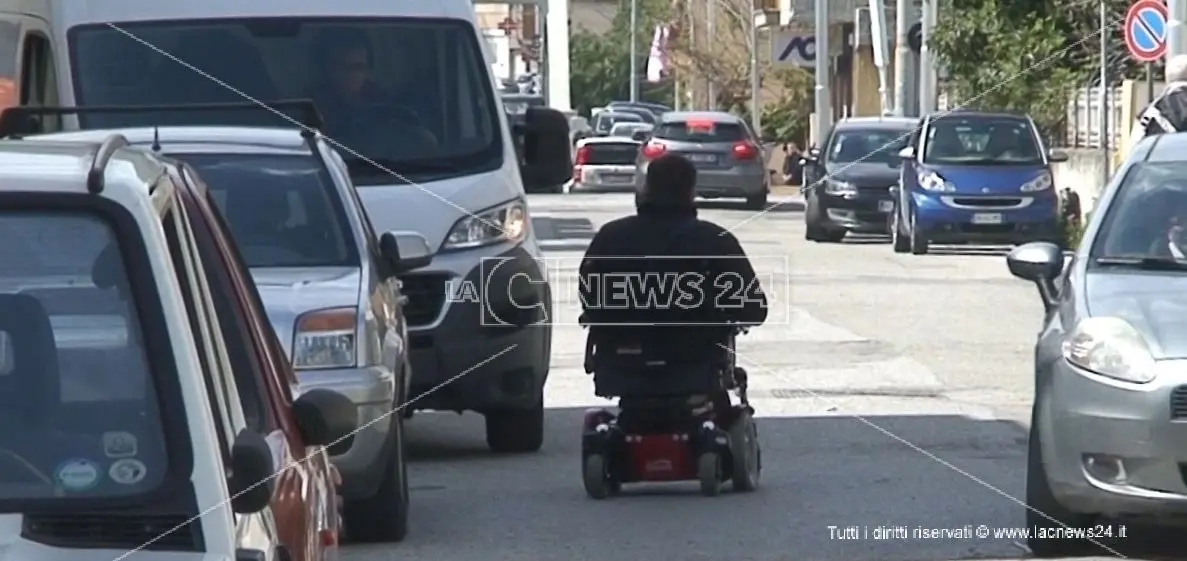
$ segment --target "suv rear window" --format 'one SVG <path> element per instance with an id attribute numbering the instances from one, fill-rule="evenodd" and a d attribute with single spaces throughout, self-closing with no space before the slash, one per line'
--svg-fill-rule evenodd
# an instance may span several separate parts
<path id="1" fill-rule="evenodd" d="M 587 165 L 634 165 L 639 151 L 639 144 L 634 142 L 627 143 L 606 143 L 588 144 L 582 148 L 588 151 L 583 163 Z"/>
<path id="2" fill-rule="evenodd" d="M 742 126 L 735 123 L 694 122 L 686 121 L 682 122 L 671 122 L 660 124 L 653 136 L 664 140 L 696 142 L 736 142 L 746 139 L 746 133 Z"/>

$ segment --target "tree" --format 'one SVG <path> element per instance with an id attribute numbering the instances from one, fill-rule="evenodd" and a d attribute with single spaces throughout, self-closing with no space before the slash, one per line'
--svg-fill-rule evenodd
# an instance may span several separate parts
<path id="1" fill-rule="evenodd" d="M 628 99 L 630 92 L 630 32 L 629 1 L 622 0 L 609 32 L 603 35 L 580 31 L 570 37 L 570 85 L 573 107 L 584 114 L 611 101 Z M 666 21 L 668 10 L 665 0 L 639 0 L 639 13 L 637 35 L 638 69 L 641 75 L 645 72 L 650 43 L 655 26 Z M 669 79 L 655 84 L 640 80 L 640 99 L 671 105 L 673 85 Z"/>
<path id="2" fill-rule="evenodd" d="M 934 33 L 929 39 L 929 45 L 949 70 L 954 104 L 977 109 L 1023 111 L 1029 113 L 1045 130 L 1054 130 L 1066 120 L 1066 108 L 1070 93 L 1084 75 L 1074 58 L 1067 56 L 1066 21 L 1034 9 L 1034 3 L 1021 0 L 964 0 L 960 9 L 943 10 Z"/>

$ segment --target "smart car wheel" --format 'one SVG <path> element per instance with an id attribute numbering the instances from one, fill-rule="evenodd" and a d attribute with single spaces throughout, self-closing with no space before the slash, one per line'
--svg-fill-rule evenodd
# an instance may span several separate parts
<path id="1" fill-rule="evenodd" d="M 896 208 L 890 213 L 890 233 L 893 249 L 895 253 L 908 253 L 910 250 L 910 239 L 904 235 L 902 231 L 902 227 L 898 209 Z"/>
<path id="2" fill-rule="evenodd" d="M 353 541 L 362 543 L 399 542 L 405 540 L 408 530 L 409 496 L 404 434 L 403 427 L 404 418 L 400 415 L 392 415 L 393 448 L 379 486 L 374 496 L 364 499 L 346 502 L 344 516 L 347 538 Z"/>
<path id="3" fill-rule="evenodd" d="M 930 243 L 918 227 L 916 217 L 912 211 L 909 228 L 910 244 L 911 253 L 915 255 L 923 255 L 928 253 Z"/>

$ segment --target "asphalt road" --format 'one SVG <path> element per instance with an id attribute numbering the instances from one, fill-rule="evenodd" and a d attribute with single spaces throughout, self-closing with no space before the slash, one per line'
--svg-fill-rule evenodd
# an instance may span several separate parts
<path id="1" fill-rule="evenodd" d="M 574 326 L 557 326 L 547 398 L 547 436 L 543 451 L 536 455 L 496 457 L 487 452 L 482 437 L 482 419 L 476 415 L 418 414 L 409 425 L 413 509 L 410 538 L 398 546 L 349 546 L 342 552 L 345 561 L 415 560 L 438 561 L 667 559 L 753 561 L 869 561 L 1027 558 L 1025 547 L 1013 538 L 873 539 L 877 526 L 936 529 L 1021 526 L 1025 438 L 1031 395 L 1031 348 L 1042 310 L 1033 287 L 1008 275 L 1000 248 L 915 256 L 894 254 L 883 239 L 855 239 L 839 245 L 804 242 L 802 205 L 795 202 L 741 225 L 735 231 L 770 283 L 766 290 L 779 307 L 770 322 L 739 341 L 738 354 L 749 371 L 764 451 L 764 477 L 759 493 L 705 498 L 691 484 L 629 489 L 627 495 L 600 503 L 585 498 L 579 476 L 580 418 L 584 408 L 605 403 L 592 396 L 592 384 L 581 368 L 584 334 Z M 558 322 L 575 320 L 572 270 L 597 225 L 632 211 L 630 194 L 542 195 L 531 199 L 535 225 L 552 261 L 559 300 Z M 726 204 L 706 205 L 700 215 L 728 227 L 745 221 L 754 213 Z M 854 526 L 869 530 L 863 539 L 839 539 L 839 529 Z"/>

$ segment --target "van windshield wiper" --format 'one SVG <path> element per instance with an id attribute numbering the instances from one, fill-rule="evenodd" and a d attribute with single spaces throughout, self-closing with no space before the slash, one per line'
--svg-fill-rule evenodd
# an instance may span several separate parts
<path id="1" fill-rule="evenodd" d="M 1104 257 L 1096 258 L 1093 263 L 1103 266 L 1127 268 L 1155 271 L 1187 271 L 1187 261 L 1183 261 L 1168 257 L 1151 257 Z"/>

